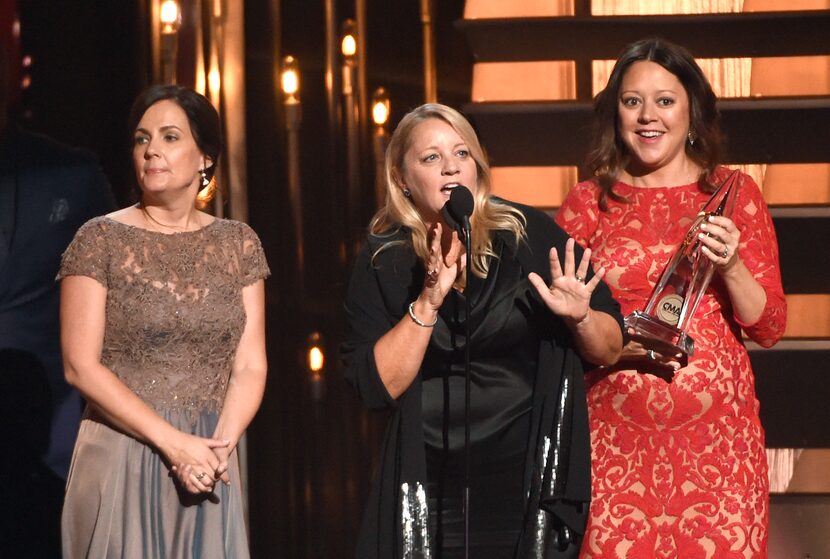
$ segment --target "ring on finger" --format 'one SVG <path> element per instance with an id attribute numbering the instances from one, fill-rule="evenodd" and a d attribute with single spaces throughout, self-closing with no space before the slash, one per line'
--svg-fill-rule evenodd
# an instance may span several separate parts
<path id="1" fill-rule="evenodd" d="M 729 254 L 729 252 L 728 245 L 724 245 L 724 247 L 721 253 L 720 254 L 721 257 L 725 259 L 728 258 Z"/>
<path id="2" fill-rule="evenodd" d="M 585 279 L 580 275 L 579 274 L 575 274 L 575 279 L 579 282 L 584 284 L 585 283 Z"/>
<path id="3" fill-rule="evenodd" d="M 196 480 L 201 481 L 206 475 L 205 471 L 200 473 L 196 475 L 195 476 Z"/>
<path id="4" fill-rule="evenodd" d="M 648 359 L 652 360 L 656 360 L 656 354 L 654 351 L 649 349 L 649 350 L 646 351 L 646 355 Z"/>

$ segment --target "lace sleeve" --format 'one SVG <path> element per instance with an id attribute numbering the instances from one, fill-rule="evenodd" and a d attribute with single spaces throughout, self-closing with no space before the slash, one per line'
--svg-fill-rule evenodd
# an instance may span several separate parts
<path id="1" fill-rule="evenodd" d="M 83 225 L 77 232 L 72 241 L 63 254 L 59 271 L 56 279 L 59 280 L 67 276 L 80 275 L 93 278 L 105 287 L 109 288 L 109 271 L 110 255 L 108 249 L 103 218 L 94 218 Z"/>
<path id="2" fill-rule="evenodd" d="M 557 224 L 584 249 L 590 247 L 592 237 L 597 227 L 599 215 L 598 200 L 598 189 L 590 180 L 577 184 L 572 187 L 555 217 Z"/>
<path id="3" fill-rule="evenodd" d="M 243 286 L 247 286 L 255 282 L 260 279 L 264 279 L 270 276 L 270 270 L 259 238 L 252 228 L 246 224 L 242 224 L 241 273 Z"/>
<path id="4" fill-rule="evenodd" d="M 741 239 L 739 247 L 740 256 L 753 276 L 764 289 L 767 297 L 766 305 L 759 319 L 753 324 L 744 324 L 735 317 L 736 321 L 753 341 L 764 347 L 771 347 L 783 336 L 786 325 L 786 300 L 782 288 L 777 239 L 772 220 L 759 188 L 750 177 L 744 175 L 743 180 L 733 216 L 733 220 L 741 232 Z"/>

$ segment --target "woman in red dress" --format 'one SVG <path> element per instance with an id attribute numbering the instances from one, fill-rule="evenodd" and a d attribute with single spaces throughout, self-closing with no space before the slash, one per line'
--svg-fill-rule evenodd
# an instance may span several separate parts
<path id="1" fill-rule="evenodd" d="M 581 556 L 585 558 L 668 559 L 763 558 L 767 556 L 768 484 L 764 439 L 750 362 L 742 340 L 742 331 L 761 346 L 770 347 L 784 334 L 786 306 L 781 284 L 774 227 L 759 189 L 749 176 L 741 174 L 735 209 L 731 217 L 712 217 L 706 222 L 703 253 L 714 265 L 716 273 L 690 325 L 696 350 L 682 369 L 675 356 L 654 354 L 631 340 L 617 365 L 593 370 L 588 377 L 593 469 L 592 505 Z M 607 86 L 596 98 L 594 141 L 588 164 L 595 177 L 573 187 L 555 219 L 583 247 L 592 249 L 596 264 L 608 270 L 605 279 L 625 314 L 644 307 L 654 285 L 702 206 L 730 171 L 718 164 L 722 144 L 714 93 L 691 55 L 682 48 L 654 38 L 629 45 L 614 67 Z M 660 368 L 675 369 L 672 382 L 650 373 Z"/>

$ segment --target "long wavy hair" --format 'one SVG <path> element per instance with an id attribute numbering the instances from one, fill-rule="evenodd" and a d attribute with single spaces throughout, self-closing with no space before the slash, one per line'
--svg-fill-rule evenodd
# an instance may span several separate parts
<path id="1" fill-rule="evenodd" d="M 716 104 L 716 97 L 708 81 L 694 58 L 685 48 L 659 38 L 649 38 L 632 43 L 624 48 L 613 69 L 606 87 L 595 97 L 594 104 L 595 115 L 591 148 L 586 161 L 587 168 L 594 175 L 601 190 L 599 205 L 603 211 L 607 210 L 608 197 L 619 202 L 626 202 L 625 198 L 615 193 L 612 188 L 620 173 L 629 164 L 630 155 L 619 134 L 618 124 L 619 98 L 623 78 L 632 64 L 641 61 L 650 61 L 658 64 L 679 79 L 689 97 L 690 125 L 689 135 L 695 140 L 685 142 L 685 154 L 703 169 L 698 181 L 702 192 L 713 192 L 717 186 L 711 181 L 712 173 L 722 157 L 724 140 L 720 125 L 720 117 Z"/>
<path id="2" fill-rule="evenodd" d="M 450 125 L 466 144 L 477 168 L 477 186 L 474 198 L 474 209 L 471 219 L 471 257 L 473 273 L 480 277 L 486 277 L 489 265 L 489 259 L 495 255 L 492 249 L 493 233 L 497 230 L 511 231 L 518 243 L 525 235 L 525 218 L 517 209 L 493 200 L 490 195 L 491 185 L 491 174 L 486 155 L 470 123 L 456 109 L 440 104 L 424 104 L 405 115 L 396 128 L 387 147 L 384 169 L 386 188 L 385 204 L 370 221 L 369 230 L 371 235 L 381 238 L 388 236 L 403 228 L 409 231 L 411 247 L 426 266 L 429 258 L 428 232 L 427 225 L 413 202 L 404 195 L 401 187 L 404 170 L 404 157 L 410 146 L 413 132 L 418 125 L 429 119 L 439 119 Z M 391 241 L 382 245 L 375 254 L 396 242 Z"/>

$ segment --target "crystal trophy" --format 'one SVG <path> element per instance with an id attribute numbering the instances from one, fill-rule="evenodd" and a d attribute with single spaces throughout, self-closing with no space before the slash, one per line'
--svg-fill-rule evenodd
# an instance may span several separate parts
<path id="1" fill-rule="evenodd" d="M 629 338 L 641 343 L 644 347 L 669 357 L 680 356 L 676 359 L 685 367 L 694 351 L 694 341 L 687 333 L 692 319 L 713 275 L 715 265 L 701 252 L 700 227 L 711 215 L 730 217 L 734 208 L 738 186 L 736 169 L 726 178 L 697 215 L 680 245 L 662 273 L 644 309 L 635 311 L 626 317 L 624 321 Z"/>

